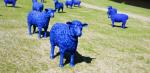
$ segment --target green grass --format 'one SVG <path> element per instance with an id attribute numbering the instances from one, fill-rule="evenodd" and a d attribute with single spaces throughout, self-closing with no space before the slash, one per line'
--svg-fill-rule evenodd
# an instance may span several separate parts
<path id="1" fill-rule="evenodd" d="M 117 8 L 118 11 L 123 11 L 123 12 L 130 12 L 130 13 L 135 13 L 135 14 L 143 15 L 143 16 L 150 17 L 150 9 L 147 9 L 147 8 L 142 8 L 143 7 L 133 6 L 133 5 L 129 5 L 124 3 L 123 1 L 122 3 L 115 2 L 115 0 L 114 1 L 113 0 L 83 0 L 83 2 L 88 3 L 93 5 L 100 6 L 100 7 L 104 7 L 107 8 L 108 6 L 110 6 L 110 5 L 116 8 Z M 117 1 L 117 0 L 116 1 Z"/>
<path id="2" fill-rule="evenodd" d="M 79 40 L 78 51 L 81 56 L 79 57 L 78 55 L 78 61 L 82 61 L 81 62 L 76 64 L 74 68 L 70 68 L 69 64 L 65 65 L 62 69 L 58 67 L 59 63 L 59 56 L 57 56 L 54 60 L 50 60 L 49 57 L 49 47 L 50 49 L 49 41 L 49 37 L 45 39 L 37 39 L 37 34 L 32 34 L 34 35 L 30 36 L 27 34 L 27 22 L 26 17 L 28 13 L 31 9 L 31 4 L 30 0 L 18 0 L 17 5 L 19 8 L 6 7 L 3 5 L 3 1 L 0 1 L 1 6 L 0 7 L 0 43 L 0 73 L 68 73 L 79 73 L 77 72 L 84 73 L 149 73 L 150 71 L 150 33 L 150 22 L 146 22 L 130 18 L 128 22 L 127 23 L 127 29 L 122 29 L 118 27 L 113 28 L 112 29 L 110 20 L 107 17 L 106 12 L 94 10 L 87 9 L 83 7 L 79 8 L 70 9 L 66 9 L 66 7 L 64 11 L 67 13 L 56 13 L 54 18 L 52 19 L 51 19 L 48 31 L 49 31 L 52 25 L 56 22 L 63 22 L 70 21 L 76 19 L 78 19 L 84 22 L 86 22 L 90 25 L 88 27 L 83 29 L 83 35 Z M 47 3 L 45 3 L 45 8 L 49 7 L 53 7 L 53 2 L 49 0 L 47 0 Z M 91 61 L 91 63 L 86 63 L 86 61 Z M 56 53 L 58 52 L 58 48 L 56 48 Z M 120 25 L 120 23 L 116 23 L 116 25 Z M 143 11 L 140 7 L 141 11 Z"/>

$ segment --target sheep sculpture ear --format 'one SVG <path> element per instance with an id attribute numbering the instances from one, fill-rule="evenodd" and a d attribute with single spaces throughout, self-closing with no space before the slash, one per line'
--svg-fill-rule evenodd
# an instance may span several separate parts
<path id="1" fill-rule="evenodd" d="M 112 9 L 112 6 L 108 6 L 108 9 Z"/>
<path id="2" fill-rule="evenodd" d="M 48 9 L 45 9 L 46 12 L 48 12 Z"/>
<path id="3" fill-rule="evenodd" d="M 69 21 L 67 22 L 65 23 L 67 24 L 71 24 L 73 23 Z"/>
<path id="4" fill-rule="evenodd" d="M 89 24 L 85 23 L 81 25 L 84 27 L 87 27 L 88 25 Z"/>
<path id="5" fill-rule="evenodd" d="M 68 25 L 69 25 L 69 29 L 70 29 L 72 22 L 69 21 L 65 23 Z"/>

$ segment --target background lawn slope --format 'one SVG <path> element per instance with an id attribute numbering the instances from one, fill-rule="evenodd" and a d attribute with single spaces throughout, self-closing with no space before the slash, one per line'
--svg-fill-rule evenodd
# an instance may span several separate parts
<path id="1" fill-rule="evenodd" d="M 59 60 L 58 48 L 56 48 L 55 54 L 58 54 L 58 55 L 54 60 L 50 60 L 49 57 L 50 46 L 49 43 L 49 36 L 45 39 L 37 39 L 37 33 L 29 36 L 27 32 L 27 15 L 30 10 L 32 5 L 31 0 L 17 0 L 17 8 L 7 7 L 4 6 L 3 0 L 1 0 L 0 3 L 0 59 L 0 73 L 149 73 L 150 71 L 150 22 L 145 22 L 138 20 L 130 18 L 127 24 L 127 29 L 122 29 L 119 27 L 112 28 L 110 20 L 107 17 L 106 12 L 94 10 L 87 9 L 83 7 L 79 8 L 75 7 L 72 9 L 66 9 L 65 7 L 64 13 L 56 13 L 54 18 L 50 20 L 48 32 L 52 26 L 56 22 L 63 22 L 70 21 L 76 19 L 80 20 L 89 24 L 89 26 L 83 29 L 83 37 L 79 38 L 78 53 L 76 54 L 75 67 L 71 69 L 68 63 L 68 58 L 65 59 L 65 64 L 64 68 L 58 68 Z M 53 0 L 46 0 L 45 8 L 49 7 L 53 7 Z M 147 9 L 137 8 L 136 11 L 143 11 L 147 12 Z M 96 3 L 100 1 L 96 0 L 90 4 Z M 117 26 L 120 26 L 121 23 L 116 23 Z M 128 6 L 130 7 L 132 11 L 132 7 Z M 110 4 L 114 5 L 113 3 Z"/>
<path id="2" fill-rule="evenodd" d="M 106 8 L 111 5 L 112 6 L 115 8 L 116 8 L 120 11 L 126 12 L 133 13 L 144 16 L 149 17 L 150 17 L 150 3 L 149 5 L 150 1 L 148 0 L 83 0 L 83 2 L 98 6 Z"/>

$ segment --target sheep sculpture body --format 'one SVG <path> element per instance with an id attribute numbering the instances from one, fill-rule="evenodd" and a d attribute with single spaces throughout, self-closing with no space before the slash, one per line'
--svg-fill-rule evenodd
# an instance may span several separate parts
<path id="1" fill-rule="evenodd" d="M 42 12 L 40 11 L 43 11 L 44 6 L 41 2 L 40 4 L 37 0 L 32 0 L 33 5 L 32 6 L 32 10 L 38 11 Z"/>
<path id="2" fill-rule="evenodd" d="M 13 7 L 15 7 L 16 3 L 17 0 L 4 0 L 5 6 L 7 6 L 7 4 L 12 4 Z"/>
<path id="3" fill-rule="evenodd" d="M 55 10 L 58 10 L 59 13 L 61 9 L 63 13 L 64 6 L 63 3 L 58 1 L 59 0 L 54 0 Z"/>
<path id="4" fill-rule="evenodd" d="M 126 27 L 126 23 L 128 19 L 128 15 L 124 14 L 120 14 L 116 12 L 118 11 L 114 8 L 111 7 L 113 6 L 109 6 L 108 8 L 107 15 L 108 13 L 108 18 L 110 18 L 112 22 L 112 27 L 115 27 L 114 23 L 117 22 L 122 22 L 122 24 L 121 28 L 125 28 Z"/>
<path id="5" fill-rule="evenodd" d="M 31 35 L 31 28 L 33 25 L 33 34 L 35 32 L 36 28 L 37 26 L 38 28 L 38 32 L 39 30 L 38 34 L 38 38 L 41 38 L 41 32 L 43 27 L 44 29 L 44 37 L 46 38 L 48 26 L 49 24 L 50 18 L 53 18 L 54 17 L 54 13 L 55 11 L 50 8 L 46 8 L 48 9 L 44 9 L 46 10 L 42 12 L 37 11 L 33 11 L 33 9 L 30 13 L 29 11 L 27 18 L 28 28 L 29 35 Z"/>
<path id="6" fill-rule="evenodd" d="M 66 0 L 65 4 L 68 9 L 69 5 L 71 9 L 73 5 L 73 0 Z"/>
<path id="7" fill-rule="evenodd" d="M 76 6 L 80 7 L 81 1 L 79 0 L 73 0 L 73 5 L 75 6 L 78 5 Z"/>
<path id="8" fill-rule="evenodd" d="M 53 59 L 54 57 L 54 52 L 55 46 L 58 46 L 59 47 L 60 55 L 60 62 L 59 66 L 62 67 L 63 67 L 63 62 L 64 54 L 67 52 L 71 54 L 70 62 L 70 66 L 73 67 L 74 65 L 74 58 L 78 43 L 78 36 L 79 38 L 82 34 L 82 29 L 83 27 L 89 25 L 85 23 L 83 25 L 80 21 L 76 20 L 73 20 L 75 21 L 64 23 L 55 23 L 52 27 L 50 31 L 50 41 L 51 47 L 50 58 Z"/>

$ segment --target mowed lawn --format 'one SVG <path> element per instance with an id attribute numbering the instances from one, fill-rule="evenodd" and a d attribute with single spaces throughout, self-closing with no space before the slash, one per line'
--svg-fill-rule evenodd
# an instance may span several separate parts
<path id="1" fill-rule="evenodd" d="M 89 9 L 83 7 L 79 8 L 75 7 L 72 9 L 66 9 L 65 7 L 64 13 L 56 13 L 54 18 L 50 20 L 48 32 L 52 25 L 57 22 L 63 22 L 70 21 L 76 19 L 80 20 L 89 24 L 89 26 L 83 29 L 83 36 L 79 39 L 79 43 L 75 60 L 75 67 L 73 68 L 70 67 L 68 61 L 69 58 L 64 59 L 65 64 L 64 68 L 59 68 L 59 61 L 58 48 L 56 48 L 55 55 L 58 54 L 53 61 L 49 57 L 50 46 L 49 41 L 49 36 L 45 39 L 38 39 L 37 33 L 29 36 L 27 32 L 28 31 L 27 26 L 27 15 L 30 10 L 32 5 L 31 0 L 17 0 L 17 8 L 7 7 L 4 6 L 3 0 L 1 0 L 0 3 L 0 59 L 0 73 L 149 73 L 150 71 L 150 22 L 141 21 L 136 19 L 129 18 L 126 29 L 122 29 L 119 27 L 112 28 L 110 20 L 107 17 L 106 12 Z M 45 8 L 49 7 L 53 8 L 53 0 L 46 0 Z M 121 25 L 121 23 L 116 23 L 117 27 Z M 140 10 L 144 12 L 144 10 Z"/>
<path id="2" fill-rule="evenodd" d="M 98 6 L 106 8 L 109 6 L 113 6 L 113 7 L 118 9 L 118 11 L 128 12 L 129 13 L 133 13 L 144 16 L 149 17 L 150 17 L 150 8 L 149 10 L 150 6 L 150 5 L 147 4 L 150 3 L 150 1 L 148 0 L 141 0 L 143 1 L 139 0 L 83 0 L 83 2 Z"/>

